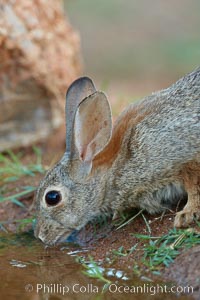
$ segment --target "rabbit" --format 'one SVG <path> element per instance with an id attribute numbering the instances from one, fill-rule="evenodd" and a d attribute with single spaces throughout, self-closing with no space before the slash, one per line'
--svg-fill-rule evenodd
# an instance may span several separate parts
<path id="1" fill-rule="evenodd" d="M 65 241 L 73 233 L 85 226 L 87 222 L 99 215 L 110 212 L 114 215 L 128 208 L 137 208 L 144 209 L 151 214 L 164 212 L 184 197 L 188 197 L 185 207 L 175 215 L 174 227 L 187 227 L 192 222 L 194 217 L 199 218 L 200 214 L 200 67 L 168 88 L 152 94 L 139 101 L 128 106 L 117 119 L 113 128 L 111 110 L 106 94 L 96 89 L 91 79 L 87 77 L 82 77 L 74 81 L 69 88 L 66 95 L 66 150 L 60 161 L 49 171 L 41 182 L 36 194 L 36 201 L 37 217 L 34 235 L 47 245 L 53 245 Z"/>

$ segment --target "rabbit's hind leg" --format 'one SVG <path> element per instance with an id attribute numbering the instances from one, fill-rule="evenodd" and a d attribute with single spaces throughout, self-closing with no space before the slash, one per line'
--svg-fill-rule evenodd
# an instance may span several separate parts
<path id="1" fill-rule="evenodd" d="M 181 173 L 185 188 L 188 194 L 188 199 L 187 203 L 183 209 L 183 210 L 177 213 L 175 218 L 174 225 L 176 227 L 188 227 L 194 220 L 194 218 L 199 219 L 200 219 L 200 169 L 200 165 L 195 163 L 193 163 L 184 168 L 184 169 Z"/>

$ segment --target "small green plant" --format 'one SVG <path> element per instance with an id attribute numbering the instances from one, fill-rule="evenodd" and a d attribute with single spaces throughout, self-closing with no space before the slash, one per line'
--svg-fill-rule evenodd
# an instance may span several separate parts
<path id="1" fill-rule="evenodd" d="M 34 215 L 33 217 L 21 219 L 16 220 L 12 220 L 14 221 L 12 222 L 17 224 L 17 232 L 19 232 L 24 231 L 26 227 L 30 225 L 32 226 L 34 219 Z M 7 232 L 6 228 L 4 226 L 8 224 L 11 221 L 2 221 L 0 224 L 0 229 L 6 232 Z"/>
<path id="2" fill-rule="evenodd" d="M 86 262 L 82 257 L 81 261 L 81 265 L 86 269 L 81 272 L 90 278 L 97 279 L 103 282 L 104 284 L 102 291 L 102 292 L 106 290 L 111 283 L 111 281 L 104 276 L 105 269 L 97 264 L 97 261 L 96 263 L 90 255 L 89 257 L 89 261 Z M 79 257 L 79 261 L 80 263 L 80 259 Z"/>
<path id="3" fill-rule="evenodd" d="M 31 228 L 33 223 L 33 222 L 35 218 L 33 215 L 32 217 L 28 218 L 20 219 L 15 221 L 17 224 L 18 222 L 17 230 L 18 232 L 23 231 L 24 231 L 26 227 L 31 225 Z"/>
<path id="4" fill-rule="evenodd" d="M 117 249 L 119 250 L 114 250 L 113 248 L 112 253 L 117 256 L 124 257 L 128 255 L 128 253 L 124 248 L 123 246 L 122 246 Z"/>
<path id="5" fill-rule="evenodd" d="M 41 160 L 41 152 L 39 148 L 33 147 L 33 149 L 36 155 L 36 162 L 31 164 L 25 165 L 21 162 L 22 153 L 16 154 L 15 155 L 12 151 L 8 150 L 6 154 L 0 154 L 0 180 L 1 184 L 6 183 L 17 180 L 21 177 L 26 175 L 30 176 L 34 176 L 37 173 L 42 173 L 44 172 L 44 168 L 42 167 Z"/>
<path id="6" fill-rule="evenodd" d="M 136 218 L 140 215 L 141 215 L 144 210 L 143 209 L 139 211 L 140 212 L 134 213 L 134 214 L 130 216 L 130 214 L 121 214 L 121 215 L 120 218 L 121 216 L 119 223 L 115 223 L 116 228 L 117 226 L 116 230 L 120 229 L 130 223 Z"/>
<path id="7" fill-rule="evenodd" d="M 37 147 L 33 147 L 34 152 L 36 156 L 36 162 L 32 163 L 26 165 L 22 163 L 21 159 L 22 157 L 22 153 L 16 154 L 9 150 L 8 150 L 6 154 L 0 154 L 0 202 L 9 201 L 14 203 L 19 206 L 24 207 L 24 204 L 19 200 L 22 198 L 27 197 L 32 194 L 35 190 L 35 186 L 27 186 L 17 187 L 15 192 L 9 190 L 9 183 L 17 181 L 24 176 L 28 176 L 32 177 L 39 173 L 43 173 L 45 170 L 42 165 L 41 160 L 41 151 Z"/>
<path id="8" fill-rule="evenodd" d="M 112 252 L 112 254 L 116 255 L 114 256 L 125 257 L 133 253 L 135 250 L 138 244 L 135 244 L 134 246 L 127 250 L 125 250 L 123 246 L 120 247 L 116 250 L 113 249 Z"/>
<path id="9" fill-rule="evenodd" d="M 4 196 L 0 194 L 0 202 L 9 201 L 9 200 L 14 203 L 18 205 L 19 206 L 24 207 L 23 203 L 18 200 L 19 199 L 22 197 L 28 196 L 27 195 L 32 193 L 37 188 L 30 186 L 26 186 L 21 188 L 24 189 L 18 193 L 13 194 L 9 196 L 4 197 Z"/>
<path id="10" fill-rule="evenodd" d="M 172 261 L 176 258 L 182 248 L 189 248 L 195 245 L 200 244 L 200 234 L 196 233 L 192 229 L 183 230 L 179 230 L 175 229 L 170 230 L 167 234 L 160 237 L 154 237 L 147 235 L 134 234 L 134 236 L 142 240 L 147 240 L 149 244 L 145 244 L 143 248 L 144 253 L 143 262 L 145 266 L 152 271 L 158 272 L 163 265 L 168 267 Z"/>

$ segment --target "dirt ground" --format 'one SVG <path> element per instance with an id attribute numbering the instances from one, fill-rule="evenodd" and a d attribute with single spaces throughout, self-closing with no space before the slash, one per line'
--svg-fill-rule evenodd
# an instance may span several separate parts
<path id="1" fill-rule="evenodd" d="M 136 233 L 143 234 L 148 234 L 148 229 L 143 218 L 140 214 L 133 222 L 118 230 L 116 228 L 111 221 L 111 219 L 107 219 L 104 225 L 99 227 L 89 223 L 78 235 L 77 239 L 81 245 L 89 249 L 89 253 L 96 261 L 106 261 L 109 257 L 113 258 L 113 250 L 118 250 L 122 245 L 125 250 L 131 249 L 137 242 L 142 248 L 142 242 L 132 235 Z M 196 247 L 181 254 L 170 267 L 162 270 L 163 278 L 169 280 L 173 280 L 179 284 L 192 285 L 195 287 L 196 299 L 200 296 L 199 288 L 200 284 L 199 280 L 200 276 L 200 247 Z M 5 228 L 9 231 L 16 232 L 18 223 L 12 221 L 24 218 L 28 218 L 34 215 L 35 211 L 34 202 L 34 193 L 31 194 L 19 200 L 25 204 L 26 208 L 22 208 L 10 202 L 2 202 L 0 209 L 0 221 L 7 221 Z M 48 167 L 52 165 L 62 156 L 65 145 L 64 139 L 65 135 L 65 130 L 62 126 L 47 142 L 37 145 L 42 149 L 44 159 L 43 164 Z M 144 215 L 150 225 L 151 231 L 151 235 L 157 237 L 167 233 L 173 226 L 174 214 L 172 213 L 163 216 L 157 215 L 153 217 L 146 213 Z M 152 277 L 148 272 L 147 268 L 141 263 L 143 251 L 135 251 L 127 256 L 119 256 L 114 262 L 115 268 L 126 270 L 132 269 L 136 263 L 140 266 L 140 270 L 145 274 Z M 18 181 L 8 185 L 9 194 L 18 191 L 20 186 L 28 185 L 37 186 L 43 175 L 38 175 L 34 177 L 24 177 Z M 35 155 L 31 149 L 22 150 L 24 151 L 23 163 L 28 163 L 34 160 Z"/>

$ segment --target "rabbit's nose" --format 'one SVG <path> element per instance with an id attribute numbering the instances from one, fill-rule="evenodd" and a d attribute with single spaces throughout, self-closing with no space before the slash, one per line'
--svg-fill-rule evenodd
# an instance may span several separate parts
<path id="1" fill-rule="evenodd" d="M 44 242 L 45 237 L 43 233 L 40 229 L 40 227 L 38 223 L 37 222 L 34 226 L 34 236 L 39 239 L 43 242 Z"/>
<path id="2" fill-rule="evenodd" d="M 38 236 L 38 240 L 39 238 L 44 244 L 44 237 L 41 232 L 39 232 L 37 238 Z"/>

